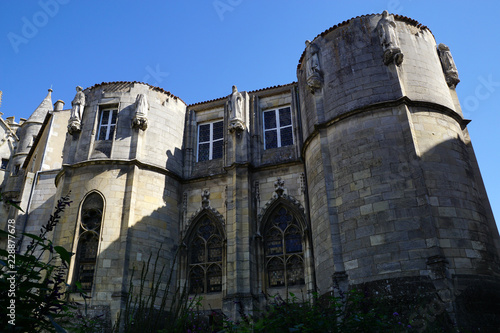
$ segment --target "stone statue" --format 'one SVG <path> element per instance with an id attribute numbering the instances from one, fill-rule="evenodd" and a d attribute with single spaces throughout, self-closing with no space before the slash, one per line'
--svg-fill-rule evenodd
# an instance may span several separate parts
<path id="1" fill-rule="evenodd" d="M 231 132 L 237 131 L 238 132 L 245 130 L 244 119 L 244 106 L 243 101 L 244 103 L 243 95 L 239 92 L 238 92 L 237 88 L 234 84 L 232 87 L 232 93 L 229 98 L 228 109 L 230 113 L 229 130 Z"/>
<path id="2" fill-rule="evenodd" d="M 403 62 L 403 54 L 400 49 L 399 44 L 398 38 L 396 34 L 396 24 L 393 16 L 389 14 L 387 10 L 382 13 L 382 17 L 378 23 L 377 30 L 380 38 L 380 42 L 384 51 L 384 64 L 387 65 L 393 62 L 398 66 Z"/>
<path id="3" fill-rule="evenodd" d="M 441 63 L 445 77 L 447 83 L 450 88 L 455 88 L 460 81 L 458 77 L 458 72 L 450 51 L 449 47 L 442 43 L 438 45 L 438 51 Z"/>
<path id="4" fill-rule="evenodd" d="M 134 117 L 132 121 L 132 127 L 134 128 L 138 128 L 144 131 L 147 129 L 148 123 L 147 114 L 149 110 L 149 104 L 147 100 L 147 97 L 143 94 L 138 94 L 136 98 L 135 109 L 135 113 Z"/>
<path id="5" fill-rule="evenodd" d="M 81 86 L 77 86 L 76 89 L 77 92 L 72 102 L 72 107 L 70 117 L 68 124 L 68 132 L 71 134 L 77 133 L 81 131 L 81 121 L 85 104 L 85 95 Z"/>
<path id="6" fill-rule="evenodd" d="M 306 81 L 312 93 L 314 93 L 317 89 L 321 89 L 322 85 L 322 76 L 320 66 L 318 52 L 319 54 L 319 48 L 316 44 L 312 44 L 308 39 L 305 43 L 306 45 Z"/>
<path id="7" fill-rule="evenodd" d="M 237 88 L 234 84 L 232 87 L 232 93 L 230 99 L 229 107 L 231 114 L 231 120 L 234 119 L 238 119 L 242 120 L 243 108 L 243 98 L 242 93 L 238 92 Z"/>

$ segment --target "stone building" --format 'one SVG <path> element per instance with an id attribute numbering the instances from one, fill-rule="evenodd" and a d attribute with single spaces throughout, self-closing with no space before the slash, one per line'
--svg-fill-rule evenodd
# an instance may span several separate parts
<path id="1" fill-rule="evenodd" d="M 429 28 L 411 19 L 386 13 L 353 18 L 326 30 L 307 43 L 297 67 L 297 82 L 246 92 L 233 87 L 231 94 L 217 99 L 188 105 L 182 99 L 158 87 L 139 82 L 106 82 L 84 89 L 79 87 L 70 108 L 64 109 L 63 101 L 51 102 L 51 91 L 29 119 L 16 124 L 12 118 L 0 122 L 4 137 L 0 147 L 4 177 L 2 195 L 20 201 L 26 215 L 3 208 L 1 223 L 15 216 L 22 231 L 36 233 L 48 217 L 58 198 L 70 192 L 73 201 L 52 236 L 55 243 L 75 252 L 67 282 L 79 281 L 92 297 L 90 305 L 109 310 L 113 317 L 122 306 L 132 270 L 157 252 L 161 263 L 175 270 L 176 284 L 187 285 L 191 294 L 203 295 L 203 305 L 236 318 L 241 306 L 247 313 L 259 308 L 265 301 L 263 294 L 309 294 L 312 290 L 324 294 L 334 291 L 335 284 L 344 289 L 357 285 L 410 295 L 421 289 L 431 294 L 459 325 L 479 322 L 496 325 L 500 311 L 500 283 L 499 236 L 478 167 L 455 89 L 460 79 L 449 50 L 444 44 L 437 44 Z"/>

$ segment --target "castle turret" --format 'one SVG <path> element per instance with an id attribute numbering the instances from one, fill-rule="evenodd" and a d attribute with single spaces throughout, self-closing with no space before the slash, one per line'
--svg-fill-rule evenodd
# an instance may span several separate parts
<path id="1" fill-rule="evenodd" d="M 48 113 L 53 111 L 53 109 L 51 97 L 52 89 L 48 89 L 48 93 L 44 99 L 27 120 L 21 123 L 17 131 L 16 135 L 20 138 L 16 150 L 9 164 L 10 177 L 7 182 L 5 192 L 8 197 L 20 199 L 19 197 L 23 180 L 21 167 L 23 164 L 30 150 L 47 114 Z"/>
<path id="2" fill-rule="evenodd" d="M 71 190 L 71 200 L 79 203 L 68 208 L 56 236 L 63 240 L 62 245 L 76 254 L 71 267 L 68 282 L 82 281 L 82 286 L 93 298 L 93 306 L 109 306 L 114 316 L 123 304 L 122 291 L 127 289 L 130 277 L 130 271 L 139 262 L 147 260 L 147 255 L 161 251 L 162 257 L 157 266 L 168 265 L 174 261 L 173 245 L 178 243 L 178 227 L 176 218 L 179 214 L 180 196 L 180 177 L 182 173 L 182 143 L 186 105 L 181 99 L 160 88 L 137 82 L 113 82 L 98 84 L 85 90 L 78 86 L 72 104 L 71 115 L 68 121 L 62 168 L 55 180 L 58 197 Z M 84 231 L 88 229 L 86 218 L 95 211 L 99 211 L 99 227 L 94 229 L 97 239 Z M 90 255 L 83 250 L 95 241 L 100 244 L 99 250 Z"/>
<path id="3" fill-rule="evenodd" d="M 170 282 L 198 299 L 202 310 L 222 311 L 233 321 L 264 308 L 268 295 L 301 295 L 306 299 L 356 288 L 381 296 L 391 310 L 400 312 L 416 330 L 423 331 L 422 326 L 442 319 L 442 331 L 454 324 L 471 330 L 496 331 L 500 324 L 500 239 L 477 164 L 455 89 L 461 80 L 449 47 L 436 41 L 429 29 L 410 18 L 384 13 L 350 19 L 307 41 L 297 69 L 297 82 L 246 92 L 233 86 L 231 95 L 190 105 L 165 90 L 138 82 L 104 82 L 85 89 L 78 85 L 70 110 L 63 110 L 63 101 L 57 101 L 52 112 L 50 93 L 29 119 L 16 124 L 21 139 L 12 164 L 21 165 L 26 160 L 26 175 L 11 176 L 10 191 L 24 204 L 31 197 L 25 231 L 39 230 L 41 221 L 46 221 L 56 199 L 70 192 L 73 204 L 66 209 L 53 233 L 53 243 L 74 252 L 66 281 L 72 286 L 79 282 L 90 297 L 88 305 L 114 322 L 126 304 L 130 285 L 155 285 L 161 268 L 172 272 L 171 279 L 163 275 L 158 296 Z M 149 273 L 141 277 L 131 271 L 149 263 Z M 29 143 L 40 129 L 40 134 L 32 150 Z M 22 218 L 16 228 L 23 230 Z"/>
<path id="4" fill-rule="evenodd" d="M 318 287 L 322 290 L 332 289 L 333 280 L 348 285 L 369 285 L 372 290 L 377 288 L 399 290 L 408 297 L 422 289 L 430 293 L 438 292 L 441 306 L 464 323 L 476 315 L 491 315 L 499 310 L 500 296 L 498 234 L 467 132 L 467 121 L 463 118 L 454 90 L 459 77 L 447 46 L 438 47 L 430 30 L 413 20 L 385 12 L 381 14 L 358 17 L 327 30 L 308 43 L 297 70 L 304 142 L 303 153 L 306 165 Z M 492 290 L 488 297 L 496 299 L 496 308 L 476 301 L 480 314 L 465 311 L 465 305 L 473 301 L 471 293 L 485 293 Z"/>

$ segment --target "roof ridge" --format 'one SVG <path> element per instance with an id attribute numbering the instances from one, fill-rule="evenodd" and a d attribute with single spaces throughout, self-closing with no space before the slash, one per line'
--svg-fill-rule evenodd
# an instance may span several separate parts
<path id="1" fill-rule="evenodd" d="M 255 90 L 247 91 L 247 93 L 254 93 L 266 90 L 283 87 L 290 85 L 296 84 L 298 82 L 294 81 L 293 82 L 281 85 L 277 85 L 271 86 L 268 87 Z M 188 107 L 209 103 L 221 100 L 228 98 L 228 97 L 230 94 L 225 96 L 209 100 L 198 102 L 191 104 L 188 105 Z"/>

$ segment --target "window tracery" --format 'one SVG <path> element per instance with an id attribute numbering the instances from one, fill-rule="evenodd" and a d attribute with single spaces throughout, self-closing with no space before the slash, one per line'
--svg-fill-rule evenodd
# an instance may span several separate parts
<path id="1" fill-rule="evenodd" d="M 304 259 L 302 237 L 303 232 L 301 227 L 297 221 L 289 211 L 284 207 L 279 207 L 271 217 L 269 222 L 265 231 L 265 245 L 266 266 L 268 283 L 269 287 L 275 287 L 300 285 L 305 283 L 304 274 Z"/>
<path id="2" fill-rule="evenodd" d="M 91 291 L 92 289 L 95 270 L 97 259 L 100 232 L 102 221 L 102 217 L 104 205 L 104 201 L 100 195 L 96 193 L 89 194 L 82 205 L 79 231 L 75 270 L 75 282 L 80 282 L 82 290 L 87 291 Z"/>
<path id="3" fill-rule="evenodd" d="M 189 252 L 188 256 L 189 262 L 189 290 L 191 294 L 199 294 L 217 292 L 222 291 L 222 268 L 223 246 L 223 238 L 221 233 L 215 222 L 208 217 L 204 217 L 196 226 L 189 245 Z"/>

